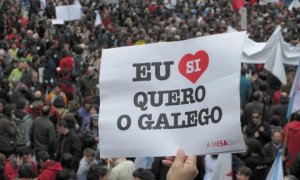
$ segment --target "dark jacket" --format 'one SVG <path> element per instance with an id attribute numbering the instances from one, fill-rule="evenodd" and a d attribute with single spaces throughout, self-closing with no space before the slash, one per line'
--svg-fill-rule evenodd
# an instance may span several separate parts
<path id="1" fill-rule="evenodd" d="M 257 126 L 253 123 L 251 121 L 251 123 L 247 125 L 245 131 L 245 135 L 250 138 L 255 138 L 254 136 L 255 132 L 259 131 L 259 136 L 260 137 L 256 138 L 261 144 L 261 145 L 265 145 L 267 143 L 271 140 L 271 128 L 269 124 L 265 122 L 263 122 L 259 125 Z M 263 132 L 259 130 L 261 126 L 262 128 L 263 126 L 264 130 Z"/>
<path id="2" fill-rule="evenodd" d="M 74 164 L 78 166 L 79 163 L 81 158 L 82 158 L 82 143 L 78 135 L 71 131 L 65 135 L 59 135 L 57 140 L 56 143 L 56 149 L 54 157 L 54 160 L 59 161 L 61 161 L 62 155 L 65 153 L 69 153 L 73 155 L 74 159 Z M 62 154 L 61 152 L 62 149 Z"/>
<path id="3" fill-rule="evenodd" d="M 251 156 L 245 160 L 245 165 L 251 169 L 253 173 L 254 180 L 265 180 L 267 176 L 268 170 L 267 166 L 263 157 L 264 156 Z"/>
<path id="4" fill-rule="evenodd" d="M 15 140 L 16 129 L 11 122 L 2 115 L 0 113 L 0 152 L 5 152 L 12 151 L 15 147 Z"/>
<path id="5" fill-rule="evenodd" d="M 38 117 L 34 119 L 30 134 L 31 136 L 31 141 L 33 144 L 35 152 L 36 151 L 46 151 L 50 150 L 48 148 L 51 141 L 53 141 L 54 138 L 55 140 L 56 134 L 54 124 L 52 123 L 48 117 L 44 116 L 42 117 Z"/>

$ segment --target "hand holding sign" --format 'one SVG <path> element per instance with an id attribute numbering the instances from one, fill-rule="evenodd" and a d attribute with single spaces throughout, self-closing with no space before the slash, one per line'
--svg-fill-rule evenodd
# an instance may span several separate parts
<path id="1" fill-rule="evenodd" d="M 192 180 L 197 176 L 198 172 L 198 170 L 196 166 L 196 156 L 192 155 L 186 156 L 185 152 L 182 150 L 178 150 L 175 160 L 167 174 L 167 180 Z"/>

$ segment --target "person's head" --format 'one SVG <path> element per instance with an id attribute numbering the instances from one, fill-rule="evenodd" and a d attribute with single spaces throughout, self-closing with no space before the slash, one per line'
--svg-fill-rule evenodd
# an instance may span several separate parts
<path id="1" fill-rule="evenodd" d="M 62 96 L 57 96 L 53 102 L 53 106 L 55 106 L 57 108 L 64 108 L 65 106 L 64 97 Z"/>
<path id="2" fill-rule="evenodd" d="M 21 158 L 19 159 L 23 160 L 24 163 L 31 163 L 32 161 L 32 153 L 30 149 L 24 146 L 21 146 L 17 148 L 16 151 L 17 158 Z"/>
<path id="3" fill-rule="evenodd" d="M 60 94 L 61 90 L 60 85 L 59 83 L 55 83 L 54 86 L 53 93 L 56 94 Z"/>
<path id="4" fill-rule="evenodd" d="M 20 165 L 18 169 L 18 178 L 21 179 L 25 179 L 23 180 L 27 179 L 26 180 L 35 178 L 36 176 L 35 171 L 34 173 L 34 168 L 32 164 L 33 163 L 24 163 Z"/>
<path id="5" fill-rule="evenodd" d="M 38 73 L 36 71 L 32 71 L 31 76 L 31 81 L 35 83 L 38 81 Z"/>
<path id="6" fill-rule="evenodd" d="M 272 133 L 272 142 L 277 145 L 280 145 L 282 137 L 281 135 L 281 131 L 279 130 L 274 130 Z"/>
<path id="7" fill-rule="evenodd" d="M 283 104 L 287 104 L 289 100 L 289 97 L 287 93 L 286 92 L 282 92 L 280 96 L 280 103 Z"/>
<path id="8" fill-rule="evenodd" d="M 62 120 L 58 122 L 57 125 L 57 132 L 64 135 L 68 133 L 69 131 L 68 125 L 66 121 L 64 120 Z"/>
<path id="9" fill-rule="evenodd" d="M 95 73 L 94 68 L 95 67 L 90 66 L 87 68 L 86 75 L 89 77 L 93 77 Z"/>
<path id="10" fill-rule="evenodd" d="M 108 180 L 108 169 L 105 167 L 103 167 L 97 164 L 92 164 L 94 165 L 91 165 L 87 172 L 87 180 Z"/>
<path id="11" fill-rule="evenodd" d="M 236 176 L 237 180 L 249 180 L 251 178 L 252 174 L 252 170 L 249 168 L 245 166 L 239 168 Z"/>
<path id="12" fill-rule="evenodd" d="M 137 168 L 139 169 L 136 169 L 133 173 L 134 180 L 155 180 L 155 177 L 153 173 L 149 170 L 141 168 Z"/>
<path id="13" fill-rule="evenodd" d="M 299 121 L 300 121 L 300 111 L 298 111 L 292 114 L 292 120 Z"/>
<path id="14" fill-rule="evenodd" d="M 256 139 L 252 138 L 250 138 L 246 141 L 248 150 L 250 153 L 251 154 L 261 155 L 261 150 L 262 146 L 260 142 Z"/>
<path id="15" fill-rule="evenodd" d="M 261 124 L 262 120 L 262 116 L 260 111 L 258 110 L 253 110 L 252 115 L 252 120 L 253 124 L 257 125 L 256 126 Z"/>
<path id="16" fill-rule="evenodd" d="M 98 122 L 99 116 L 97 115 L 94 115 L 90 116 L 90 125 L 94 127 L 98 127 Z"/>
<path id="17" fill-rule="evenodd" d="M 2 113 L 5 105 L 5 101 L 2 99 L 0 99 L 0 113 Z"/>
<path id="18" fill-rule="evenodd" d="M 49 153 L 46 151 L 40 151 L 40 153 L 39 151 L 37 155 L 40 161 L 41 166 L 43 166 L 44 163 L 50 159 Z"/>
<path id="19" fill-rule="evenodd" d="M 51 111 L 51 107 L 47 105 L 45 106 L 43 106 L 42 111 L 42 115 L 45 116 L 49 116 Z"/>
<path id="20" fill-rule="evenodd" d="M 99 106 L 95 104 L 92 104 L 89 109 L 88 111 L 90 115 L 94 115 L 98 114 L 99 110 Z"/>
<path id="21" fill-rule="evenodd" d="M 65 169 L 72 169 L 73 167 L 73 157 L 70 153 L 66 153 L 62 155 L 61 166 Z"/>
<path id="22" fill-rule="evenodd" d="M 26 64 L 22 62 L 18 63 L 18 64 L 17 68 L 21 71 L 22 71 L 26 68 Z"/>
<path id="23" fill-rule="evenodd" d="M 252 100 L 261 101 L 262 97 L 262 92 L 260 91 L 255 91 L 253 94 L 252 98 L 254 99 Z"/>
<path id="24" fill-rule="evenodd" d="M 274 126 L 280 126 L 281 124 L 281 117 L 278 115 L 273 115 L 271 118 L 270 124 Z"/>
<path id="25" fill-rule="evenodd" d="M 94 160 L 96 156 L 96 151 L 90 148 L 86 148 L 83 153 L 84 156 L 86 160 L 89 164 L 94 161 Z"/>
<path id="26" fill-rule="evenodd" d="M 16 102 L 15 107 L 17 110 L 23 110 L 25 108 L 26 104 L 26 100 L 21 98 L 22 99 L 18 99 Z"/>

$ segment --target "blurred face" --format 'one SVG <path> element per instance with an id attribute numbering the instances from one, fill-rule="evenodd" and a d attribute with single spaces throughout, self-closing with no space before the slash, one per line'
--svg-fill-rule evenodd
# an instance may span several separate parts
<path id="1" fill-rule="evenodd" d="M 252 120 L 255 125 L 257 125 L 261 124 L 261 115 L 258 113 L 253 113 L 252 116 Z"/>
<path id="2" fill-rule="evenodd" d="M 37 73 L 33 73 L 31 77 L 32 82 L 37 82 L 38 78 L 38 74 Z"/>
<path id="3" fill-rule="evenodd" d="M 272 137 L 272 141 L 276 144 L 279 145 L 281 141 L 281 133 L 279 132 L 274 132 Z"/>
<path id="4" fill-rule="evenodd" d="M 98 120 L 93 120 L 91 121 L 92 125 L 97 127 L 98 125 Z"/>
<path id="5" fill-rule="evenodd" d="M 60 87 L 56 86 L 53 90 L 54 93 L 59 94 L 60 92 Z"/>
<path id="6" fill-rule="evenodd" d="M 96 114 L 97 114 L 97 110 L 93 107 L 92 107 L 89 112 L 91 115 Z"/>
<path id="7" fill-rule="evenodd" d="M 90 163 L 93 161 L 94 161 L 95 157 L 96 156 L 87 156 L 86 159 L 87 162 Z"/>
<path id="8" fill-rule="evenodd" d="M 241 175 L 239 171 L 236 176 L 237 178 L 237 180 L 249 180 L 249 177 L 242 174 Z"/>
<path id="9" fill-rule="evenodd" d="M 2 103 L 0 103 L 0 112 L 2 112 L 4 107 Z"/>
<path id="10" fill-rule="evenodd" d="M 26 154 L 28 155 L 24 155 L 21 157 L 24 163 L 28 163 L 32 162 L 32 158 L 31 154 Z"/>
<path id="11" fill-rule="evenodd" d="M 58 126 L 57 124 L 57 129 L 56 129 L 58 133 L 64 134 L 63 133 L 65 128 L 62 126 Z"/>

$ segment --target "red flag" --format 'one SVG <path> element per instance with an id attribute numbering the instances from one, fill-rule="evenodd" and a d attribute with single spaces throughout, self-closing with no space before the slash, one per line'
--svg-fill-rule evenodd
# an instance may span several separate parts
<path id="1" fill-rule="evenodd" d="M 255 5 L 257 2 L 257 0 L 251 0 L 250 3 L 250 5 Z"/>
<path id="2" fill-rule="evenodd" d="M 234 10 L 238 10 L 243 7 L 245 6 L 245 1 L 243 0 L 233 0 L 231 1 L 232 7 Z"/>

